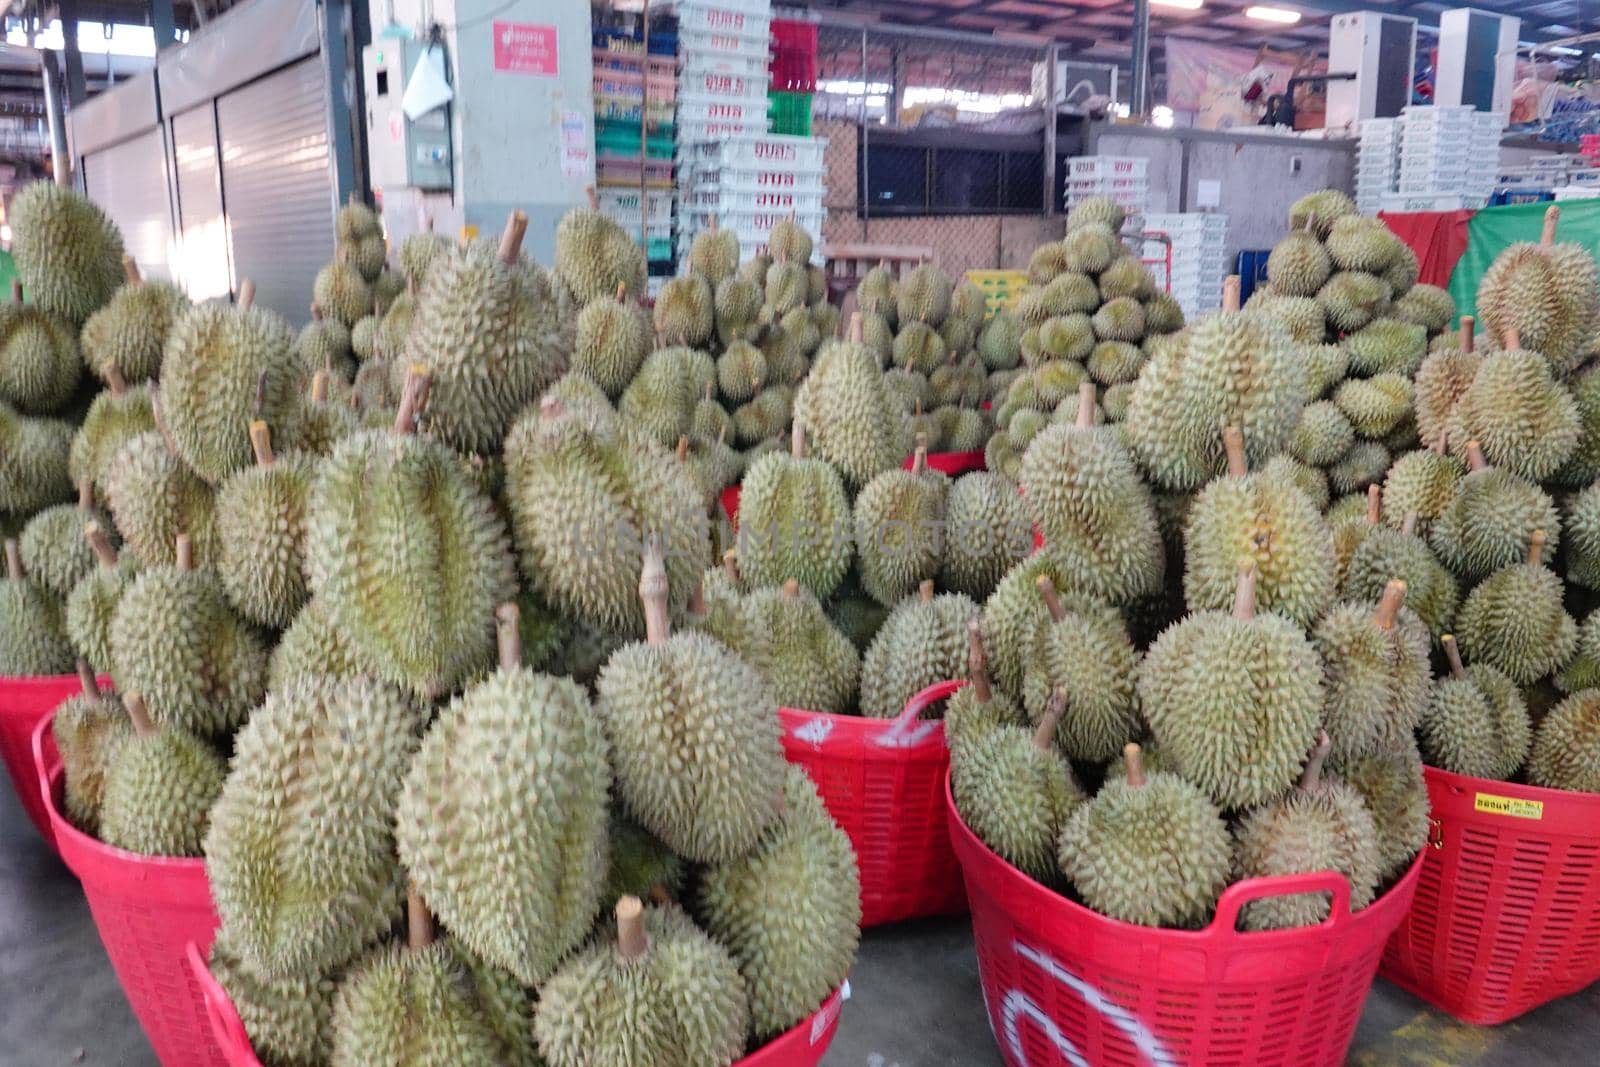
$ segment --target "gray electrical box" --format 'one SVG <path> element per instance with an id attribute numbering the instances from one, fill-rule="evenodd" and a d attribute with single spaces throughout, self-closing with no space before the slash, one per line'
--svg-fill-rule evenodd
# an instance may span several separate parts
<path id="1" fill-rule="evenodd" d="M 363 63 L 367 112 L 367 137 L 371 184 L 378 189 L 408 187 L 427 191 L 449 190 L 452 185 L 451 136 L 448 107 L 438 107 L 413 120 L 406 117 L 401 105 L 408 79 L 429 46 L 425 42 L 387 38 L 364 48 Z"/>

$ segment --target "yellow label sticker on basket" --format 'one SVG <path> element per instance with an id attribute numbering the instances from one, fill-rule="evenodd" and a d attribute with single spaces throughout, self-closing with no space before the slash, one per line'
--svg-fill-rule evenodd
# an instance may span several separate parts
<path id="1" fill-rule="evenodd" d="M 1543 802 L 1476 792 L 1474 804 L 1475 810 L 1482 813 L 1534 820 L 1542 820 L 1543 812 Z"/>

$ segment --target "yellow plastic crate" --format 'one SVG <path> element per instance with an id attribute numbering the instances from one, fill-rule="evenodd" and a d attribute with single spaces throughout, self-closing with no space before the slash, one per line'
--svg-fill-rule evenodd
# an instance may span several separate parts
<path id="1" fill-rule="evenodd" d="M 966 279 L 979 287 L 984 293 L 986 300 L 986 318 L 992 317 L 999 310 L 1013 308 L 1028 285 L 1028 277 L 1025 272 L 1008 270 L 969 270 L 965 275 Z"/>

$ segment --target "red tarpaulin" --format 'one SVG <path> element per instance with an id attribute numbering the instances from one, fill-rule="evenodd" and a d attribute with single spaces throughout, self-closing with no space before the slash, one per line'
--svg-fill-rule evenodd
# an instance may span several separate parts
<path id="1" fill-rule="evenodd" d="M 1447 288 L 1457 263 L 1467 248 L 1469 235 L 1468 225 L 1475 212 L 1470 209 L 1444 212 L 1380 213 L 1378 217 L 1416 253 L 1421 267 L 1419 282 Z"/>

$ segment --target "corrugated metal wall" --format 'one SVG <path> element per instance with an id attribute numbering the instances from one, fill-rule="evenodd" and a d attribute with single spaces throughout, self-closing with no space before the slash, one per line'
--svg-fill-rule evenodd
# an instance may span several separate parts
<path id="1" fill-rule="evenodd" d="M 222 185 L 227 215 L 235 286 L 247 277 L 256 283 L 256 303 L 273 309 L 299 324 L 309 319 L 310 279 L 333 256 L 335 184 L 329 161 L 327 81 L 320 57 L 311 57 L 219 98 L 216 103 L 221 144 Z"/>
<path id="2" fill-rule="evenodd" d="M 231 290 L 227 226 L 224 217 L 213 104 L 208 103 L 171 118 L 171 124 L 179 229 L 178 279 L 195 301 L 227 296 Z"/>
<path id="3" fill-rule="evenodd" d="M 82 165 L 87 194 L 102 207 L 122 231 L 126 252 L 135 259 L 146 278 L 170 279 L 174 236 L 167 178 L 167 161 L 163 133 L 159 126 L 120 143 L 85 155 Z"/>

